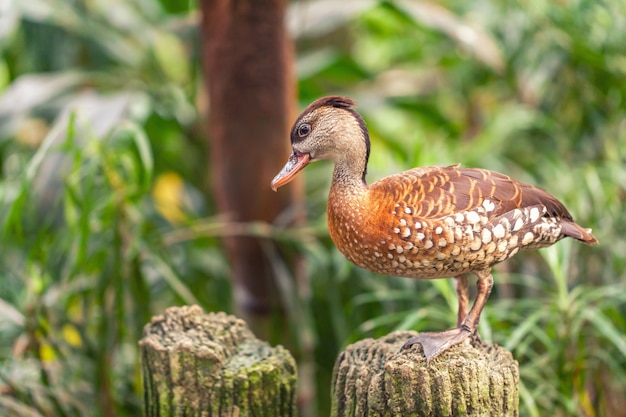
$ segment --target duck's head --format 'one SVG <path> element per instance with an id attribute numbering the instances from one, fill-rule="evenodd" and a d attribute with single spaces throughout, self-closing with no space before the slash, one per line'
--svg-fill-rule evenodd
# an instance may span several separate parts
<path id="1" fill-rule="evenodd" d="M 279 187 L 291 181 L 296 175 L 300 171 L 311 162 L 327 159 L 335 162 L 336 166 L 345 166 L 348 171 L 356 171 L 363 181 L 370 149 L 369 135 L 362 117 L 352 108 L 356 103 L 348 97 L 336 96 L 330 96 L 321 98 L 313 102 L 303 111 L 294 124 L 291 131 L 291 137 L 292 153 L 284 167 L 272 181 L 271 186 L 274 191 Z"/>

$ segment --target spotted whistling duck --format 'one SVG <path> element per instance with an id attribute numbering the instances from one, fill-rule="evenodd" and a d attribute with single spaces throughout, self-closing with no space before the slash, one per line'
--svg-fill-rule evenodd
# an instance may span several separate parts
<path id="1" fill-rule="evenodd" d="M 380 274 L 422 279 L 455 277 L 458 300 L 457 328 L 448 331 L 421 333 L 405 342 L 404 349 L 419 342 L 428 361 L 474 334 L 482 311 L 493 286 L 492 266 L 513 256 L 521 249 L 547 247 L 568 236 L 590 245 L 598 243 L 590 230 L 577 225 L 564 205 L 543 189 L 519 182 L 505 175 L 484 169 L 449 166 L 420 167 L 386 177 L 368 186 L 365 179 L 370 149 L 369 135 L 363 118 L 353 108 L 356 103 L 348 97 L 332 96 L 318 99 L 308 106 L 296 120 L 291 131 L 292 154 L 284 167 L 270 184 L 274 190 L 287 183 L 310 162 L 329 159 L 335 163 L 328 200 L 327 217 L 330 236 L 341 253 L 354 264 Z M 477 277 L 477 296 L 469 312 L 467 275 L 472 271 Z"/>

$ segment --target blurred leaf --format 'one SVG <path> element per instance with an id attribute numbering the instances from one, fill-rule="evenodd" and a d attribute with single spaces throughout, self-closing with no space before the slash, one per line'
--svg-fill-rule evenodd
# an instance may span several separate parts
<path id="1" fill-rule="evenodd" d="M 156 208 L 160 214 L 173 224 L 182 223 L 188 218 L 182 210 L 184 194 L 184 183 L 182 178 L 177 174 L 173 172 L 167 172 L 159 176 L 156 180 L 152 193 L 156 203 Z"/>
<path id="2" fill-rule="evenodd" d="M 155 32 L 153 44 L 155 56 L 162 69 L 166 72 L 168 79 L 178 84 L 184 84 L 188 82 L 188 77 L 190 70 L 187 64 L 187 55 L 180 40 L 176 37 L 166 32 Z"/>
<path id="3" fill-rule="evenodd" d="M 478 59 L 495 71 L 499 73 L 503 72 L 505 66 L 504 59 L 494 38 L 481 28 L 455 15 L 447 9 L 438 4 L 433 3 L 421 0 L 394 0 L 390 2 L 414 21 L 418 24 L 427 26 L 441 31 L 455 40 L 465 49 L 472 53 Z"/>
<path id="4" fill-rule="evenodd" d="M 82 342 L 82 338 L 80 334 L 75 327 L 69 324 L 65 324 L 62 328 L 63 339 L 71 346 L 77 348 L 81 347 L 83 343 Z"/>
<path id="5" fill-rule="evenodd" d="M 81 74 L 77 72 L 66 72 L 57 74 L 24 75 L 13 81 L 0 97 L 0 141 L 5 140 L 16 133 L 21 123 L 30 116 L 34 115 L 43 107 L 47 106 L 63 97 L 84 80 Z"/>
<path id="6" fill-rule="evenodd" d="M 317 37 L 342 27 L 363 12 L 377 4 L 378 0 L 345 0 L 341 2 L 337 2 L 332 0 L 309 0 L 311 1 L 292 2 L 289 8 L 287 20 L 287 26 L 289 31 L 295 38 L 306 37 Z"/>
<path id="7" fill-rule="evenodd" d="M 618 330 L 600 311 L 586 307 L 583 313 L 582 313 L 587 320 L 596 327 L 597 331 L 613 344 L 621 354 L 624 357 L 626 357 L 626 335 Z"/>
<path id="8" fill-rule="evenodd" d="M 5 324 L 9 322 L 15 325 L 19 326 L 23 326 L 25 323 L 25 318 L 23 314 L 16 308 L 0 297 L 0 317 L 2 317 L 1 323 Z"/>

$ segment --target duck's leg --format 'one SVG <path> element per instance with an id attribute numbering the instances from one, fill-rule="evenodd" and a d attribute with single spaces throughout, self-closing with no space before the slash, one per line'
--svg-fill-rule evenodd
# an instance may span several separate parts
<path id="1" fill-rule="evenodd" d="M 424 353 L 428 362 L 449 348 L 462 342 L 469 337 L 476 331 L 480 317 L 482 311 L 491 291 L 493 284 L 493 278 L 489 269 L 476 271 L 478 277 L 477 284 L 477 295 L 472 307 L 467 315 L 455 329 L 442 332 L 431 332 L 421 333 L 405 342 L 402 349 L 410 348 L 413 344 L 418 343 L 422 345 Z M 459 301 L 460 312 L 463 303 Z"/>
<path id="2" fill-rule="evenodd" d="M 468 315 L 469 303 L 469 287 L 467 277 L 465 274 L 455 277 L 455 286 L 458 298 L 458 309 L 456 327 L 460 327 L 463 321 Z"/>

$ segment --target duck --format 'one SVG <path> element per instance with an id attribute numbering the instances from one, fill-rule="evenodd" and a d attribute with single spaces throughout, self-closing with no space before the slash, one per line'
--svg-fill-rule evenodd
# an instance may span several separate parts
<path id="1" fill-rule="evenodd" d="M 270 183 L 274 191 L 288 183 L 310 163 L 329 159 L 334 165 L 327 206 L 327 219 L 329 234 L 337 249 L 353 264 L 379 274 L 418 279 L 454 278 L 458 300 L 456 328 L 438 332 L 421 332 L 404 343 L 403 350 L 420 343 L 427 362 L 454 346 L 477 334 L 479 320 L 493 286 L 492 266 L 510 258 L 523 249 L 535 249 L 547 247 L 564 238 L 572 238 L 588 245 L 599 243 L 591 229 L 580 227 L 562 203 L 544 189 L 517 181 L 504 174 L 481 168 L 464 168 L 459 165 L 419 167 L 385 177 L 370 184 L 365 181 L 371 144 L 365 121 L 355 109 L 356 101 L 344 96 L 329 96 L 316 99 L 296 119 L 290 133 L 292 152 L 284 166 Z M 470 309 L 468 277 L 471 273 L 476 276 L 476 295 Z"/>

